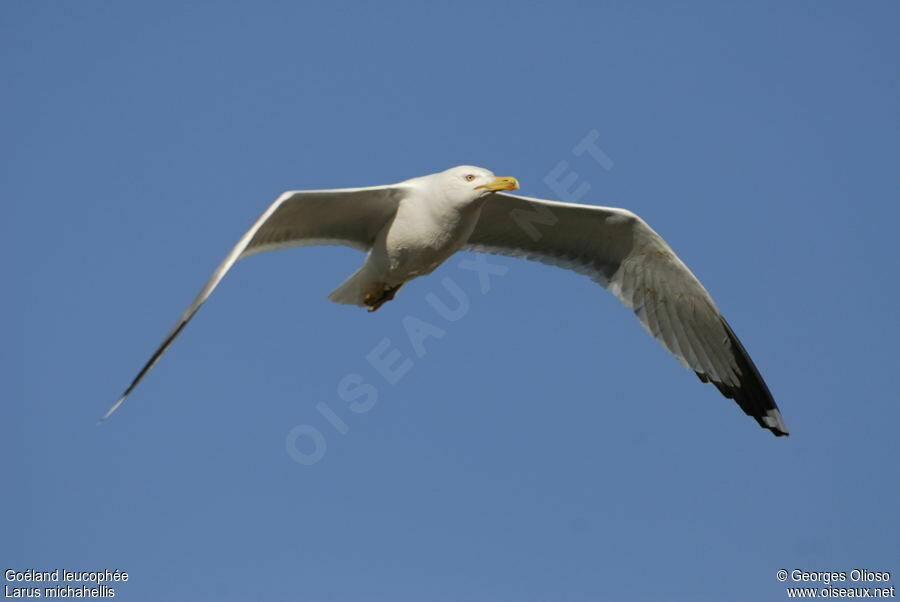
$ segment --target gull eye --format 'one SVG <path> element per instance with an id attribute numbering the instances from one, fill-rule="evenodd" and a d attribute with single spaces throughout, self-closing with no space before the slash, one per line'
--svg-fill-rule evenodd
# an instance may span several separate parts
<path id="1" fill-rule="evenodd" d="M 475 178 L 475 176 L 471 174 L 469 174 L 465 176 L 465 180 L 468 182 L 470 182 L 474 180 Z"/>

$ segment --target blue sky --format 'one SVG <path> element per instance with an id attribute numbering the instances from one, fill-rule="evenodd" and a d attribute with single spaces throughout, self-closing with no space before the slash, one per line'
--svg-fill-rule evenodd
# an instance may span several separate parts
<path id="1" fill-rule="evenodd" d="M 3 297 L 4 471 L 2 567 L 127 570 L 132 578 L 117 590 L 122 600 L 274 600 L 329 601 L 787 599 L 776 570 L 847 571 L 856 568 L 899 571 L 897 337 L 900 104 L 896 3 L 528 3 L 72 2 L 5 2 L 0 27 L 3 221 L 7 292 Z M 590 189 L 584 201 L 633 209 L 662 234 L 709 289 L 767 379 L 793 435 L 777 440 L 667 355 L 613 297 L 583 277 L 538 264 L 488 256 L 497 271 L 486 291 L 460 254 L 374 314 L 326 302 L 326 294 L 356 268 L 363 256 L 344 248 L 307 248 L 260 255 L 239 263 L 154 371 L 110 423 L 95 426 L 234 242 L 282 190 L 384 184 L 470 162 L 519 179 L 526 195 L 553 198 L 545 177 L 563 160 Z M 467 315 L 451 324 L 437 315 L 425 297 L 444 294 L 442 278 L 451 278 L 470 299 Z M 385 338 L 413 367 L 392 385 L 365 358 Z M 378 400 L 353 410 L 337 393 L 348 373 L 370 385 Z M 410 315 L 441 329 L 419 358 L 402 328 Z M 612 164 L 608 169 L 572 149 L 593 131 Z M 311 432 L 324 447 L 317 463 L 300 463 L 312 450 Z"/>

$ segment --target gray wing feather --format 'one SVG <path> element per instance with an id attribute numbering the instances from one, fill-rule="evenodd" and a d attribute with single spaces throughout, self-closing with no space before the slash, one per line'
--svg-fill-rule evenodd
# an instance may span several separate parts
<path id="1" fill-rule="evenodd" d="M 153 367 L 210 295 L 238 259 L 263 251 L 298 246 L 329 244 L 345 245 L 365 251 L 370 248 L 380 230 L 393 217 L 405 189 L 399 186 L 379 186 L 364 188 L 286 192 L 270 205 L 243 236 L 221 263 L 199 293 L 118 400 L 100 419 L 105 420 L 118 408 Z"/>
<path id="2" fill-rule="evenodd" d="M 683 364 L 693 370 L 703 382 L 713 383 L 723 395 L 734 400 L 763 427 L 779 436 L 789 434 L 771 393 L 743 346 L 722 316 L 706 289 L 659 235 L 635 214 L 623 209 L 554 202 L 497 192 L 485 202 L 479 221 L 467 243 L 470 250 L 525 258 L 586 274 L 610 291 L 633 311 L 645 329 Z"/>

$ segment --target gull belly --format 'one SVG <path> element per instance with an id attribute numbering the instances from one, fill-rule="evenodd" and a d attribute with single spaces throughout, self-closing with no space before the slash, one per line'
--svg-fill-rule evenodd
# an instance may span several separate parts
<path id="1" fill-rule="evenodd" d="M 401 202 L 394 218 L 380 233 L 367 260 L 386 285 L 397 286 L 417 277 L 429 274 L 465 245 L 478 220 L 481 209 L 481 203 L 460 206 L 447 202 L 425 189 L 421 194 L 412 195 Z"/>

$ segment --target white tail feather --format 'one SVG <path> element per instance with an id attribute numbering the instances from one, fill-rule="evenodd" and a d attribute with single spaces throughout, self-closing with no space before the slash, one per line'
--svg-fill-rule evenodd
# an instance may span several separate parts
<path id="1" fill-rule="evenodd" d="M 363 265 L 344 282 L 328 295 L 329 300 L 335 303 L 361 306 L 365 306 L 364 298 L 367 292 L 371 290 L 376 284 Z"/>

